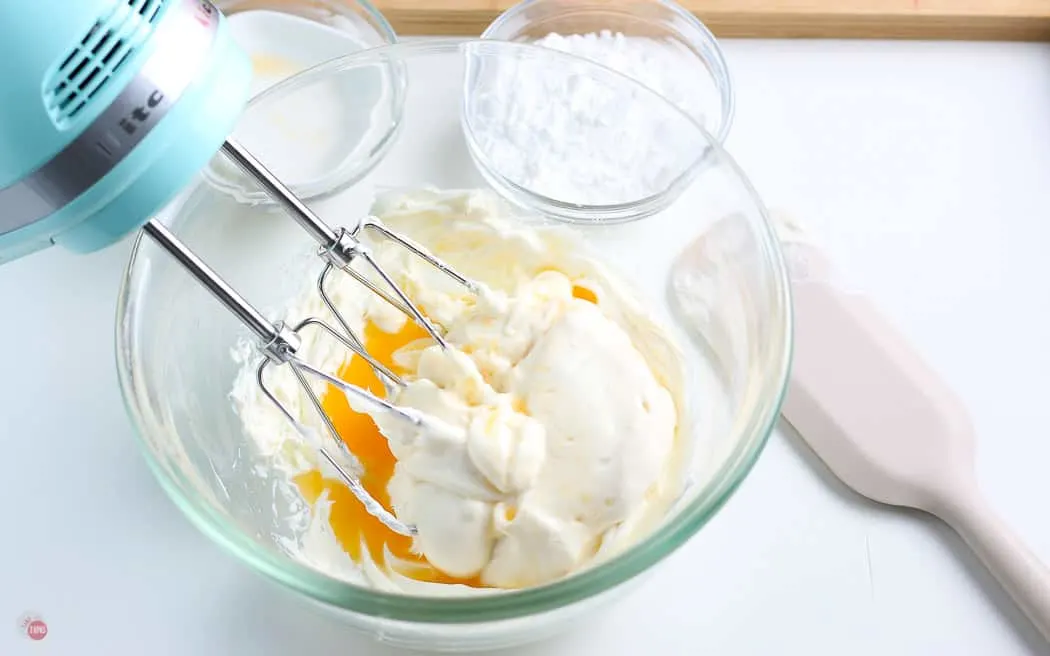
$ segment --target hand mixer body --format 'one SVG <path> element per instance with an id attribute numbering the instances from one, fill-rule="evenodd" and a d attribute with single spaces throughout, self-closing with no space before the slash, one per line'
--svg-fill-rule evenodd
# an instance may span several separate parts
<path id="1" fill-rule="evenodd" d="M 0 59 L 12 63 L 0 84 L 0 264 L 56 243 L 79 253 L 106 247 L 142 225 L 182 189 L 221 147 L 247 101 L 251 76 L 250 59 L 235 45 L 223 15 L 206 0 L 34 0 L 28 3 L 0 0 Z"/>
<path id="2" fill-rule="evenodd" d="M 256 335 L 263 358 L 258 370 L 258 383 L 307 443 L 313 443 L 368 511 L 396 532 L 413 536 L 416 528 L 401 522 L 369 495 L 351 470 L 268 390 L 264 376 L 267 365 L 289 366 L 322 417 L 325 410 L 305 377 L 318 378 L 422 430 L 435 420 L 393 404 L 313 366 L 298 355 L 301 330 L 321 329 L 346 346 L 348 357 L 360 356 L 388 381 L 399 381 L 368 353 L 324 292 L 329 275 L 343 270 L 416 321 L 443 347 L 447 346 L 440 332 L 375 260 L 359 237 L 365 232 L 396 243 L 473 292 L 479 286 L 372 218 L 361 220 L 354 230 L 330 227 L 251 154 L 227 138 L 247 100 L 251 78 L 250 59 L 235 45 L 223 16 L 208 0 L 35 0 L 15 6 L 15 0 L 0 0 L 0 59 L 16 63 L 13 79 L 0 82 L 0 264 L 56 243 L 81 253 L 106 246 L 139 227 Z M 308 318 L 293 326 L 271 322 L 151 215 L 172 199 L 219 150 L 250 176 L 316 240 L 326 265 L 317 285 L 344 333 L 315 318 Z M 328 420 L 329 444 L 353 457 Z M 355 260 L 363 260 L 375 275 L 375 280 L 350 267 Z"/>

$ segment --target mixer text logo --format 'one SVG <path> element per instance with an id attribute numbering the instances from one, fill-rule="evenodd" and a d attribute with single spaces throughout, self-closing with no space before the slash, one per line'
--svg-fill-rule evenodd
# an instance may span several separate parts
<path id="1" fill-rule="evenodd" d="M 154 90 L 146 100 L 145 104 L 135 107 L 130 113 L 120 120 L 119 125 L 127 135 L 132 135 L 143 124 L 148 120 L 152 112 L 164 99 L 164 94 L 159 90 Z"/>
<path id="2" fill-rule="evenodd" d="M 19 619 L 18 626 L 20 633 L 29 640 L 40 641 L 44 639 L 48 633 L 48 629 L 47 625 L 39 614 L 33 613 L 26 613 Z"/>

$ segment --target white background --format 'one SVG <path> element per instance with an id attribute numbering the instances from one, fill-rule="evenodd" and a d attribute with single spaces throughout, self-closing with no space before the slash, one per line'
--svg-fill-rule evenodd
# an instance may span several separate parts
<path id="1" fill-rule="evenodd" d="M 852 284 L 869 292 L 966 400 L 979 432 L 978 476 L 992 504 L 1044 560 L 1050 561 L 1050 441 L 1046 422 L 1050 391 L 1050 46 L 1018 44 L 729 41 L 725 45 L 737 92 L 737 117 L 727 144 L 769 205 L 793 213 L 827 244 Z M 1 317 L 0 420 L 0 654 L 285 654 L 293 652 L 393 656 L 399 652 L 379 647 L 312 613 L 226 555 L 189 525 L 155 484 L 139 453 L 117 389 L 112 344 L 116 291 L 130 245 L 82 258 L 54 250 L 0 268 Z M 561 639 L 512 654 L 635 654 L 1013 655 L 1050 653 L 951 532 L 926 516 L 875 507 L 833 482 L 794 437 L 778 431 L 747 481 L 716 518 L 623 604 Z M 15 625 L 26 610 L 41 613 L 51 632 L 42 643 L 24 639 Z"/>

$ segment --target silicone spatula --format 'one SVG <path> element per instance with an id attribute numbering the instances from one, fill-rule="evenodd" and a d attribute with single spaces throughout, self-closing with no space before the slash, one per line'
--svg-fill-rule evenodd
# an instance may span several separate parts
<path id="1" fill-rule="evenodd" d="M 864 296 L 845 291 L 835 282 L 829 261 L 792 221 L 780 216 L 775 223 L 781 238 L 791 279 L 795 321 L 793 365 L 782 413 L 821 460 L 846 484 L 866 497 L 882 503 L 922 510 L 942 519 L 961 536 L 1046 639 L 1050 641 L 1050 572 L 994 513 L 981 496 L 974 474 L 974 431 L 964 405 Z M 736 260 L 733 244 L 749 239 L 740 233 L 740 221 L 722 220 L 686 247 L 674 262 L 671 275 L 672 294 L 688 328 L 699 332 L 719 351 L 726 350 L 732 330 L 715 322 L 711 317 L 733 318 L 740 290 L 712 263 Z"/>
<path id="2" fill-rule="evenodd" d="M 793 280 L 792 288 L 795 319 L 794 361 L 782 414 L 818 456 L 843 482 L 864 496 L 879 502 L 922 510 L 942 519 L 961 536 L 1044 637 L 1050 641 L 1050 572 L 985 502 L 976 483 L 974 468 L 974 430 L 963 403 L 864 296 L 844 291 L 825 279 Z"/>

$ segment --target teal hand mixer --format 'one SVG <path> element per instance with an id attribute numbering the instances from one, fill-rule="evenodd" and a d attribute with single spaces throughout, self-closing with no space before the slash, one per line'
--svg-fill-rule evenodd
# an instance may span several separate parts
<path id="1" fill-rule="evenodd" d="M 369 245 L 377 239 L 392 240 L 474 292 L 477 286 L 416 245 L 369 217 L 351 229 L 330 227 L 240 145 L 227 139 L 246 103 L 252 73 L 250 59 L 235 45 L 222 12 L 205 0 L 0 0 L 0 59 L 9 65 L 0 86 L 0 264 L 56 244 L 80 253 L 104 248 L 140 228 L 254 332 L 263 355 L 257 377 L 264 391 L 307 440 L 311 441 L 371 512 L 399 533 L 412 534 L 415 528 L 403 524 L 367 494 L 351 470 L 326 444 L 346 450 L 305 377 L 317 377 L 368 403 L 423 428 L 432 419 L 410 409 L 398 407 L 311 365 L 297 354 L 303 329 L 323 330 L 370 364 L 392 386 L 401 381 L 366 351 L 325 291 L 332 272 L 346 272 L 417 322 L 444 348 L 443 336 L 373 258 Z M 268 320 L 162 224 L 149 218 L 169 202 L 220 150 L 292 216 L 319 244 L 318 255 L 326 261 L 317 286 L 337 324 L 334 328 L 318 318 L 309 318 L 292 327 Z M 290 413 L 265 384 L 267 366 L 290 366 L 321 416 L 330 442 Z"/>

